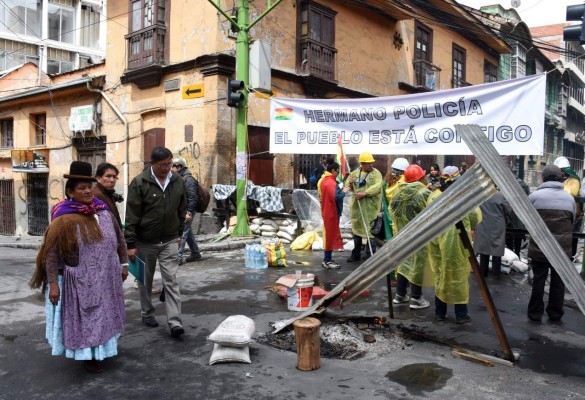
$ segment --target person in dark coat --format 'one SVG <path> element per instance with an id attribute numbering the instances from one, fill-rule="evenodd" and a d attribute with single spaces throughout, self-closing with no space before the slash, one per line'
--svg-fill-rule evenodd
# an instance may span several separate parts
<path id="1" fill-rule="evenodd" d="M 505 252 L 505 241 L 506 227 L 511 218 L 512 209 L 509 203 L 499 190 L 489 199 L 480 206 L 482 214 L 482 222 L 475 228 L 474 251 L 480 255 L 480 270 L 485 278 L 488 276 L 489 261 L 491 255 L 492 261 L 492 273 L 495 279 L 499 279 L 501 271 L 501 258 Z"/>
<path id="2" fill-rule="evenodd" d="M 560 245 L 567 257 L 571 258 L 573 225 L 576 215 L 576 204 L 573 196 L 565 191 L 562 182 L 562 172 L 560 168 L 552 164 L 542 169 L 542 177 L 543 183 L 528 197 L 531 203 L 540 215 L 547 226 Z M 535 242 L 531 240 L 529 244 L 528 255 L 532 262 L 532 268 L 534 275 L 531 297 L 529 301 L 527 313 L 530 320 L 540 322 L 545 309 L 543 298 L 546 280 L 550 269 L 550 285 L 548 303 L 546 310 L 550 321 L 560 321 L 564 313 L 563 309 L 565 286 L 561 278 Z"/>
<path id="3" fill-rule="evenodd" d="M 115 186 L 118 179 L 119 171 L 115 166 L 109 163 L 102 163 L 97 166 L 95 176 L 97 183 L 92 188 L 93 195 L 106 203 L 114 216 L 120 228 L 123 228 L 121 218 L 117 207 L 115 203 L 118 202 L 123 202 L 123 196 L 115 192 Z"/>
<path id="4" fill-rule="evenodd" d="M 187 167 L 187 161 L 182 157 L 175 157 L 172 162 L 173 162 L 172 170 L 180 175 L 184 180 L 187 199 L 187 212 L 185 218 L 185 226 L 178 252 L 178 261 L 181 266 L 184 262 L 183 257 L 185 245 L 188 245 L 191 252 L 190 256 L 186 258 L 185 262 L 191 262 L 201 259 L 201 255 L 191 228 L 196 211 L 197 206 L 199 202 L 198 184 L 199 184 Z"/>

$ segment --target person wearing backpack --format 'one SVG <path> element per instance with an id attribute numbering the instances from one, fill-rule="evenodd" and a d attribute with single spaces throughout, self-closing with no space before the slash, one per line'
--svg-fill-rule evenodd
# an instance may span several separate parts
<path id="1" fill-rule="evenodd" d="M 198 182 L 187 167 L 186 160 L 182 157 L 175 157 L 172 161 L 172 170 L 178 173 L 184 179 L 187 202 L 187 212 L 185 218 L 185 226 L 178 252 L 178 262 L 180 266 L 185 262 L 191 262 L 201 259 L 201 255 L 198 246 L 196 242 L 191 228 L 194 216 L 198 207 L 198 203 L 200 202 L 199 193 Z M 189 247 L 192 253 L 184 261 L 183 255 L 186 243 Z"/>
<path id="2" fill-rule="evenodd" d="M 327 163 L 327 156 L 322 156 L 322 158 L 320 164 L 312 170 L 310 175 L 309 178 L 309 189 L 318 189 L 318 183 L 320 180 L 326 169 Z"/>

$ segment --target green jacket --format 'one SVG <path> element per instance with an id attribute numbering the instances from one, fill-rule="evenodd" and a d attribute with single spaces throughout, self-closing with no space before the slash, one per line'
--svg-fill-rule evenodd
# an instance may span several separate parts
<path id="1" fill-rule="evenodd" d="M 148 243 L 164 243 L 181 237 L 183 232 L 187 207 L 186 193 L 183 179 L 177 172 L 172 172 L 171 179 L 164 192 L 151 175 L 151 168 L 149 167 L 139 175 L 134 178 L 129 186 L 126 210 L 124 235 L 129 249 L 135 248 L 137 241 Z"/>
<path id="2" fill-rule="evenodd" d="M 352 230 L 353 234 L 364 238 L 366 237 L 373 238 L 375 237 L 369 232 L 372 224 L 381 211 L 382 197 L 382 187 L 383 179 L 381 173 L 375 168 L 369 173 L 362 173 L 360 167 L 349 174 L 353 177 L 356 184 L 349 184 L 349 178 L 346 183 L 346 187 L 349 187 L 352 193 L 365 192 L 367 196 L 359 200 L 352 196 L 350 202 L 350 215 L 352 226 Z M 364 219 L 367 225 L 367 235 L 360 211 L 360 206 L 364 216 Z M 365 180 L 364 185 L 360 187 L 358 183 L 361 177 Z"/>

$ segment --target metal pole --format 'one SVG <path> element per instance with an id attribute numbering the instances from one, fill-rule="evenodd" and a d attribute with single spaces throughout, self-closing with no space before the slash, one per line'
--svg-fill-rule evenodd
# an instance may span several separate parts
<path id="1" fill-rule="evenodd" d="M 464 225 L 461 221 L 456 223 L 456 227 L 459 231 L 459 235 L 462 242 L 469 254 L 468 258 L 473 271 L 489 315 L 495 330 L 505 359 L 512 361 L 514 361 L 512 352 L 508 340 L 492 298 L 479 267 L 472 245 Z"/>

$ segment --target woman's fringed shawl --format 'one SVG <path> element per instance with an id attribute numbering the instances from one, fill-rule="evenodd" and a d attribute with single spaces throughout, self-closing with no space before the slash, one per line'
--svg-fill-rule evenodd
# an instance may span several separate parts
<path id="1" fill-rule="evenodd" d="M 42 244 L 36 259 L 36 269 L 29 283 L 30 287 L 34 289 L 42 287 L 43 294 L 47 286 L 46 261 L 47 255 L 53 247 L 57 248 L 59 259 L 65 261 L 73 258 L 78 259 L 79 250 L 77 233 L 79 228 L 81 239 L 84 243 L 95 243 L 101 241 L 103 237 L 102 231 L 94 215 L 90 214 L 71 213 L 62 215 L 53 220 L 45 232 Z"/>

